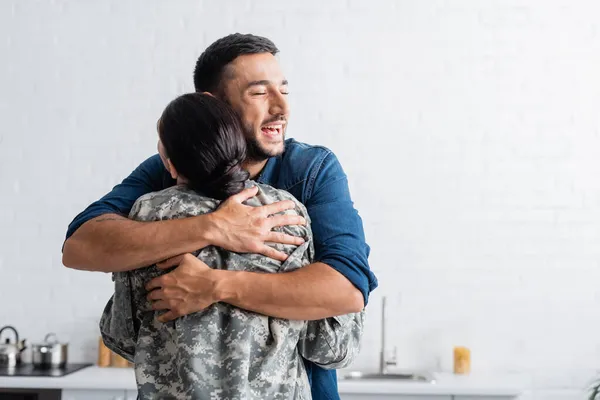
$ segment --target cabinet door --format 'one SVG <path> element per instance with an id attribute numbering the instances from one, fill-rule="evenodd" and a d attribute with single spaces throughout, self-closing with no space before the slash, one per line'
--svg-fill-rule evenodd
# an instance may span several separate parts
<path id="1" fill-rule="evenodd" d="M 452 396 L 448 395 L 407 395 L 397 394 L 393 395 L 389 394 L 384 394 L 380 395 L 376 394 L 340 394 L 341 400 L 452 400 Z"/>
<path id="2" fill-rule="evenodd" d="M 498 396 L 453 396 L 453 400 L 512 400 L 517 398 L 513 396 L 500 395 L 496 395 Z"/>
<path id="3" fill-rule="evenodd" d="M 62 391 L 62 400 L 125 400 L 125 396 L 126 394 L 124 390 L 91 390 L 87 389 L 79 390 L 80 389 L 74 390 L 69 389 Z"/>

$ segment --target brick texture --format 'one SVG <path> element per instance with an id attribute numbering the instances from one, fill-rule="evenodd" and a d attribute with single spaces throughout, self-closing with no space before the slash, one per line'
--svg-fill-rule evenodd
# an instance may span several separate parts
<path id="1" fill-rule="evenodd" d="M 71 343 L 71 361 L 95 361 L 100 312 L 112 289 L 109 275 L 68 270 L 61 266 L 61 247 L 67 225 L 75 214 L 112 187 L 156 149 L 155 122 L 164 106 L 179 93 L 193 90 L 192 71 L 196 57 L 212 41 L 233 31 L 260 33 L 277 42 L 291 89 L 292 119 L 288 134 L 302 141 L 327 145 L 337 153 L 345 168 L 373 250 L 371 262 L 382 284 L 371 298 L 366 338 L 356 369 L 377 368 L 380 297 L 389 295 L 389 343 L 398 347 L 399 367 L 450 371 L 453 345 L 471 347 L 474 371 L 525 373 L 532 379 L 524 400 L 575 399 L 600 369 L 600 131 L 600 3 L 593 1 L 393 1 L 207 1 L 107 0 L 102 2 L 3 0 L 0 4 L 0 325 L 13 324 L 29 341 L 40 341 L 50 330 Z"/>

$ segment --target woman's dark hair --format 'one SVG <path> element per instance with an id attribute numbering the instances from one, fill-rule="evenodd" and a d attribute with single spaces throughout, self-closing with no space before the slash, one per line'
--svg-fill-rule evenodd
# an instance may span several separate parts
<path id="1" fill-rule="evenodd" d="M 191 93 L 180 96 L 172 101 L 163 112 L 158 125 L 159 136 L 168 156 L 178 173 L 187 179 L 190 188 L 206 196 L 222 200 L 243 190 L 245 181 L 249 178 L 249 173 L 241 168 L 246 155 L 246 143 L 238 117 L 227 104 L 207 94 Z"/>
<path id="2" fill-rule="evenodd" d="M 202 92 L 207 91 L 213 93 L 219 92 L 225 67 L 236 58 L 242 55 L 251 54 L 270 53 L 274 55 L 278 53 L 278 49 L 272 41 L 264 37 L 248 34 L 234 33 L 219 39 L 210 45 L 199 57 L 196 63 L 193 78 L 196 92 Z"/>

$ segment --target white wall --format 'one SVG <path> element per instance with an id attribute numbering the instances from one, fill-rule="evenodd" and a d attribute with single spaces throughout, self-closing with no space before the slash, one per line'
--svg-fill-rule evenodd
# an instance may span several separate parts
<path id="1" fill-rule="evenodd" d="M 600 367 L 600 161 L 600 4 L 594 1 L 325 1 L 106 1 L 98 2 L 5 0 L 0 3 L 0 323 L 13 325 L 32 342 L 53 330 L 70 342 L 73 361 L 95 361 L 99 314 L 111 290 L 110 277 L 100 273 L 78 272 L 62 268 L 60 251 L 66 227 L 73 216 L 123 178 L 156 148 L 155 122 L 166 103 L 182 92 L 193 90 L 192 71 L 196 58 L 211 41 L 234 31 L 259 33 L 276 41 L 290 83 L 293 118 L 288 132 L 299 140 L 331 146 L 345 165 L 372 250 L 371 264 L 381 283 L 373 295 L 364 348 L 355 368 L 377 368 L 380 297 L 390 295 L 389 337 L 398 348 L 400 367 L 451 370 L 451 346 L 461 344 L 472 347 L 474 372 L 524 372 L 532 384 L 527 399 L 575 399 Z"/>

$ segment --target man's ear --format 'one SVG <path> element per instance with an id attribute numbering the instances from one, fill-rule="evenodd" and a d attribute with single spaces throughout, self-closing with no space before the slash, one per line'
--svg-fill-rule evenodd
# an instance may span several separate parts
<path id="1" fill-rule="evenodd" d="M 212 97 L 216 97 L 217 96 L 213 96 L 215 95 L 210 92 L 206 91 L 201 93 L 207 95 L 208 95 Z"/>

